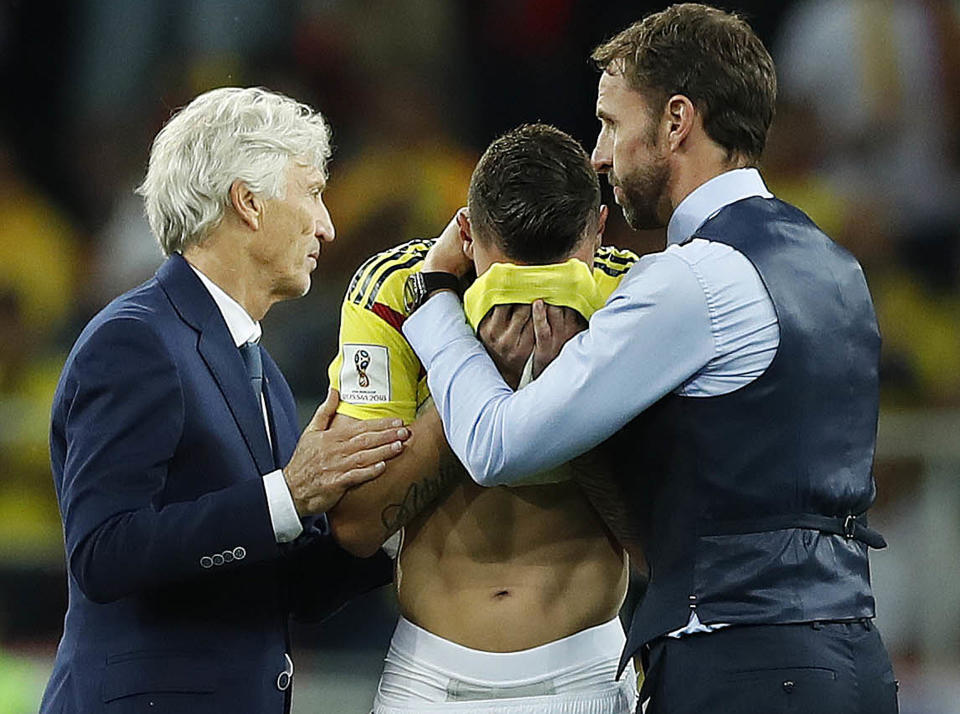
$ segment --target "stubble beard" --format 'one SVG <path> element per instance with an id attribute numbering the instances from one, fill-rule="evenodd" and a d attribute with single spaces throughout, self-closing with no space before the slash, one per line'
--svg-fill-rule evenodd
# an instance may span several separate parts
<path id="1" fill-rule="evenodd" d="M 667 218 L 663 216 L 663 206 L 669 180 L 669 167 L 664 157 L 656 157 L 649 163 L 624 176 L 613 178 L 622 190 L 621 207 L 626 221 L 633 230 L 659 229 L 666 225 Z"/>

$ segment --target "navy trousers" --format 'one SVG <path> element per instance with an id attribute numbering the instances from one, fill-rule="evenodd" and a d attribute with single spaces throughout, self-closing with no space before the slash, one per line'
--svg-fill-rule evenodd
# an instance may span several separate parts
<path id="1" fill-rule="evenodd" d="M 779 625 L 734 626 L 711 633 L 655 640 L 644 652 L 644 669 L 647 674 L 640 700 L 650 699 L 646 714 L 860 714 L 898 714 L 897 686 L 885 647 L 870 620 L 846 622 L 825 622 Z"/>

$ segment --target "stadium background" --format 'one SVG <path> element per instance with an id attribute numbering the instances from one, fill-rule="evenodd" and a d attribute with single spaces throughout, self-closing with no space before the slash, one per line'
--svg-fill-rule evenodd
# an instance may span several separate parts
<path id="1" fill-rule="evenodd" d="M 34 712 L 52 660 L 65 603 L 61 531 L 47 459 L 46 435 L 50 398 L 66 352 L 85 321 L 110 298 L 150 275 L 162 259 L 132 191 L 143 173 L 151 139 L 171 111 L 201 91 L 224 84 L 265 85 L 320 108 L 333 125 L 336 146 L 327 201 L 337 228 L 337 241 L 325 253 L 308 298 L 275 306 L 264 323 L 266 344 L 287 375 L 307 416 L 327 390 L 325 367 L 335 351 L 339 301 L 353 268 L 370 253 L 413 237 L 434 235 L 463 201 L 472 165 L 490 139 L 521 122 L 543 120 L 560 126 L 593 148 L 596 75 L 586 58 L 594 45 L 660 3 L 567 0 L 64 0 L 4 0 L 0 10 L 0 319 L 0 714 Z M 772 191 L 803 208 L 862 260 L 874 294 L 884 335 L 882 411 L 876 473 L 880 496 L 871 518 L 892 545 L 872 557 L 880 625 L 895 660 L 904 714 L 960 712 L 960 342 L 960 4 L 951 0 L 761 0 L 718 4 L 745 12 L 778 60 L 782 97 L 763 168 Z M 395 616 L 391 593 L 384 591 L 352 604 L 325 625 L 295 630 L 298 669 L 295 713 L 366 712 Z M 632 234 L 613 210 L 606 241 L 647 253 L 662 245 L 663 233 Z"/>

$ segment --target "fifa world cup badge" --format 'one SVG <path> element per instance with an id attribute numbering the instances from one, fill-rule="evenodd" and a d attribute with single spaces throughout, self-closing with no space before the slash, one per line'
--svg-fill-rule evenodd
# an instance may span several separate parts
<path id="1" fill-rule="evenodd" d="M 370 355 L 366 350 L 360 349 L 353 355 L 358 377 L 358 385 L 362 388 L 366 388 L 370 386 L 370 380 L 366 371 L 370 364 Z"/>
<path id="2" fill-rule="evenodd" d="M 342 363 L 340 369 L 340 392 L 341 400 L 349 403 L 364 404 L 384 403 L 391 401 L 390 366 L 390 352 L 388 346 L 372 344 L 348 344 L 342 346 Z"/>

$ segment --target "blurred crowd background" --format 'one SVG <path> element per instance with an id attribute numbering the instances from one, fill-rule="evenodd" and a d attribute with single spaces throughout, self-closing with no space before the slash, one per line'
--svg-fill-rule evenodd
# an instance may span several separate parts
<path id="1" fill-rule="evenodd" d="M 173 110 L 215 85 L 263 85 L 303 100 L 326 114 L 334 129 L 335 147 L 327 198 L 338 239 L 324 255 L 307 298 L 275 306 L 264 322 L 264 342 L 286 372 L 306 418 L 327 391 L 326 368 L 336 349 L 340 298 L 353 271 L 367 255 L 411 238 L 435 235 L 464 201 L 472 167 L 489 140 L 520 123 L 542 120 L 566 129 L 591 150 L 598 126 L 593 114 L 597 76 L 587 57 L 597 43 L 663 3 L 563 0 L 3 0 L 0 11 L 0 289 L 0 714 L 35 711 L 60 631 L 65 602 L 61 527 L 48 463 L 47 434 L 50 401 L 64 357 L 84 323 L 113 296 L 149 277 L 162 260 L 133 191 L 144 172 L 151 139 Z M 802 208 L 862 261 L 874 296 L 884 337 L 881 422 L 876 469 L 879 497 L 871 519 L 891 545 L 872 556 L 880 626 L 895 660 L 904 714 L 960 713 L 960 290 L 960 3 L 953 0 L 761 0 L 717 4 L 744 12 L 776 57 L 781 100 L 762 169 L 772 192 Z M 395 615 L 391 594 L 384 591 L 349 607 L 323 626 L 297 628 L 298 674 L 295 712 L 366 712 Z M 605 241 L 646 253 L 663 248 L 663 232 L 632 233 L 614 209 Z"/>

